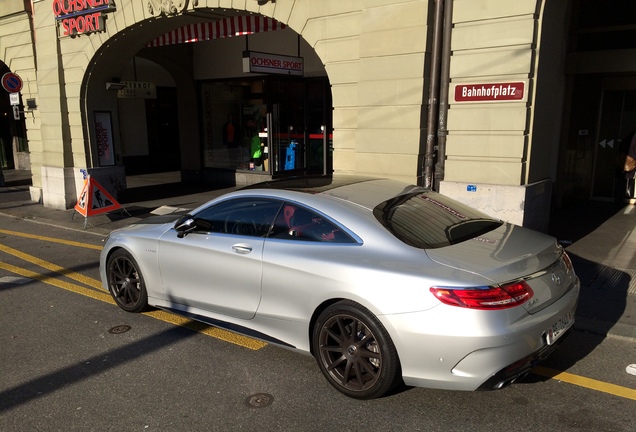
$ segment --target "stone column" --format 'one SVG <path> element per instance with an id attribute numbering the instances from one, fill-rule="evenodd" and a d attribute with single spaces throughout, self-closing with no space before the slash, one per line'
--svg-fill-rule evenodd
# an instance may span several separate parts
<path id="1" fill-rule="evenodd" d="M 39 96 L 38 107 L 41 117 L 41 126 L 42 144 L 41 148 L 31 149 L 31 160 L 34 170 L 39 170 L 41 174 L 41 196 L 44 206 L 62 209 L 70 208 L 75 204 L 76 193 L 73 175 L 71 147 L 65 79 L 65 70 L 62 63 L 62 58 L 54 14 L 50 2 L 39 2 L 34 4 L 35 14 L 38 18 L 36 45 L 38 72 L 37 70 Z"/>

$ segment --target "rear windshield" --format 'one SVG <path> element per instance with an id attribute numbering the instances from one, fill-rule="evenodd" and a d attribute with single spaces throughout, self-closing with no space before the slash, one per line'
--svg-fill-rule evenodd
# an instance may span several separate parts
<path id="1" fill-rule="evenodd" d="M 396 237 L 408 245 L 423 249 L 439 248 L 459 243 L 477 237 L 495 229 L 503 224 L 500 220 L 493 219 L 478 211 L 438 193 L 421 190 L 417 192 L 396 197 L 377 206 L 374 210 L 374 215 L 382 225 Z"/>

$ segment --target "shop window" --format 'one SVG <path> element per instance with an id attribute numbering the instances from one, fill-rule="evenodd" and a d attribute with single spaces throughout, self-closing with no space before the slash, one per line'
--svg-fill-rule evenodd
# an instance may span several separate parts
<path id="1" fill-rule="evenodd" d="M 259 155 L 253 148 L 260 135 L 266 128 L 266 110 L 262 96 L 262 85 L 261 80 L 249 82 L 206 82 L 201 85 L 203 138 L 203 154 L 204 167 L 209 168 L 257 170 L 263 170 L 262 157 L 262 149 Z"/>

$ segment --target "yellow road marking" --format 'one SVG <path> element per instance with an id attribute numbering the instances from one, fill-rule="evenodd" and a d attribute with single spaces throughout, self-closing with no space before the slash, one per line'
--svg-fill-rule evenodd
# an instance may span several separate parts
<path id="1" fill-rule="evenodd" d="M 143 314 L 160 320 L 183 327 L 253 350 L 257 350 L 267 346 L 267 343 L 201 323 L 161 310 L 154 310 Z M 545 377 L 625 398 L 636 401 L 636 390 L 572 374 L 541 366 L 536 366 L 531 372 Z M 111 304 L 115 304 L 110 295 L 103 292 L 95 291 L 15 266 L 0 262 L 0 268 L 36 280 L 73 292 Z M 68 270 L 30 255 L 0 244 L 0 250 L 47 269 L 63 275 L 92 287 L 101 289 L 101 283 L 96 280 Z M 101 250 L 102 247 L 88 244 L 22 233 L 0 229 L 0 233 L 19 236 L 92 249 Z"/>
<path id="2" fill-rule="evenodd" d="M 43 236 L 36 235 L 0 229 L 0 233 L 22 237 L 34 239 L 51 242 L 69 245 L 71 246 L 87 248 L 90 249 L 100 250 L 104 247 L 100 245 L 95 245 L 84 243 Z"/>
<path id="3" fill-rule="evenodd" d="M 76 281 L 92 287 L 94 288 L 101 289 L 102 287 L 101 283 L 94 279 L 69 270 L 31 255 L 22 252 L 4 245 L 0 244 L 0 250 L 14 256 L 37 265 L 46 269 L 60 274 Z"/>
<path id="4" fill-rule="evenodd" d="M 9 264 L 0 261 L 0 268 L 19 275 L 26 277 L 73 292 L 111 304 L 115 304 L 111 296 L 104 292 L 96 291 L 73 284 L 68 282 L 62 281 L 53 277 L 44 275 L 19 267 Z"/>
<path id="5" fill-rule="evenodd" d="M 143 314 L 160 320 L 166 322 L 191 329 L 200 333 L 238 345 L 247 348 L 254 350 L 258 350 L 267 346 L 267 343 L 245 336 L 202 323 L 188 319 L 178 315 L 162 310 L 152 310 L 154 311 L 144 312 Z"/>
<path id="6" fill-rule="evenodd" d="M 556 379 L 568 383 L 621 397 L 629 399 L 636 400 L 636 390 L 580 376 L 537 365 L 532 371 L 533 373 L 553 379 Z"/>
<path id="7" fill-rule="evenodd" d="M 99 281 L 71 271 L 17 250 L 0 244 L 0 250 L 17 257 L 95 288 L 101 291 L 96 291 L 74 284 L 5 263 L 0 261 L 0 269 L 1 269 L 76 293 L 111 304 L 116 304 L 110 295 L 101 290 L 102 286 Z M 255 339 L 201 323 L 161 310 L 154 310 L 143 314 L 159 320 L 181 326 L 218 339 L 253 350 L 259 350 L 268 344 Z"/>

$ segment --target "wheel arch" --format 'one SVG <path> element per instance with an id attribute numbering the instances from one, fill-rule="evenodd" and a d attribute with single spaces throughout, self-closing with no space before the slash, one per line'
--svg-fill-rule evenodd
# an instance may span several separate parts
<path id="1" fill-rule="evenodd" d="M 105 288 L 108 289 L 106 278 L 109 261 L 113 254 L 118 251 L 123 250 L 129 254 L 134 259 L 138 266 L 144 280 L 148 294 L 151 296 L 155 296 L 155 287 L 158 286 L 158 282 L 152 269 L 152 264 L 142 257 L 140 257 L 133 253 L 132 248 L 128 247 L 127 246 L 126 242 L 117 242 L 111 246 L 104 257 L 104 278 Z"/>
<path id="2" fill-rule="evenodd" d="M 325 300 L 316 307 L 310 319 L 308 327 L 307 339 L 309 343 L 310 352 L 313 356 L 315 354 L 313 349 L 312 338 L 317 319 L 325 309 L 336 303 L 343 301 L 349 301 L 354 303 L 361 307 L 366 309 L 375 316 L 385 329 L 397 350 L 397 345 L 395 342 L 395 336 L 396 329 L 383 319 L 381 319 L 376 308 L 356 299 L 348 297 L 336 297 Z M 399 356 L 399 350 L 398 352 L 398 358 Z"/>
<path id="3" fill-rule="evenodd" d="M 393 340 L 393 336 L 383 321 L 373 309 L 366 306 L 361 302 L 345 297 L 337 297 L 323 301 L 314 311 L 311 317 L 308 331 L 310 352 L 317 361 L 322 372 L 330 383 L 339 391 L 348 396 L 360 399 L 370 399 L 382 396 L 403 381 L 401 361 L 399 353 Z M 371 379 L 372 386 L 367 389 L 352 389 L 348 387 L 349 378 L 346 379 L 347 384 L 343 384 L 341 380 L 344 376 L 350 377 L 348 372 L 340 372 L 345 374 L 335 378 L 331 377 L 331 367 L 324 366 L 323 362 L 327 361 L 333 366 L 342 362 L 338 359 L 335 363 L 331 363 L 332 359 L 326 359 L 323 353 L 318 353 L 314 347 L 322 346 L 322 342 L 315 342 L 314 333 L 319 322 L 325 323 L 320 317 L 326 310 L 334 305 L 346 315 L 350 314 L 357 315 L 356 320 L 361 320 L 362 324 L 367 327 L 373 335 L 378 347 L 382 347 L 377 352 L 383 352 L 381 363 L 377 367 L 382 369 L 377 369 L 378 373 L 376 378 Z M 353 358 L 347 357 L 346 363 L 356 363 L 364 360 L 357 359 L 357 354 L 349 353 Z M 329 321 L 339 314 L 332 311 L 327 318 Z M 383 365 L 387 361 L 387 370 Z M 377 378 L 378 386 L 374 383 Z M 370 372 L 373 376 L 376 372 Z M 343 367 L 340 365 L 335 369 Z M 343 369 L 346 371 L 349 366 Z M 342 303 L 341 307 L 337 303 Z M 341 386 L 347 387 L 345 390 Z M 353 343 L 350 341 L 345 344 Z M 366 368 L 362 370 L 370 370 Z M 339 372 L 335 372 L 336 376 Z"/>
<path id="4" fill-rule="evenodd" d="M 126 252 L 132 257 L 133 257 L 139 266 L 142 267 L 142 265 L 139 261 L 131 251 L 131 250 L 126 247 L 122 244 L 117 244 L 109 249 L 104 259 L 104 265 L 107 270 L 108 264 L 110 259 L 113 254 L 120 250 L 124 250 Z M 146 272 L 143 268 L 141 269 L 142 273 L 143 274 L 147 273 Z"/>
<path id="5" fill-rule="evenodd" d="M 321 304 L 317 306 L 312 315 L 309 323 L 307 336 L 309 343 L 310 352 L 314 357 L 315 355 L 313 347 L 312 338 L 313 333 L 316 322 L 321 313 L 330 306 L 340 301 L 347 300 L 346 298 L 332 298 L 322 302 Z"/>
<path id="6" fill-rule="evenodd" d="M 130 253 L 130 251 L 124 247 L 120 245 L 118 245 L 109 249 L 105 257 L 104 262 L 106 264 L 107 264 L 111 256 L 117 251 L 121 249 L 123 249 Z"/>
<path id="7" fill-rule="evenodd" d="M 107 288 L 116 304 L 122 309 L 128 312 L 135 313 L 139 313 L 148 309 L 148 295 L 144 273 L 138 261 L 126 248 L 120 247 L 115 247 L 108 250 L 105 259 L 105 270 L 104 281 Z"/>

